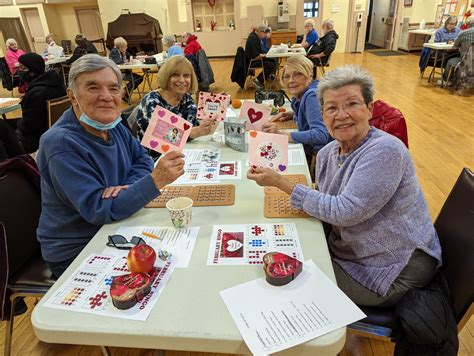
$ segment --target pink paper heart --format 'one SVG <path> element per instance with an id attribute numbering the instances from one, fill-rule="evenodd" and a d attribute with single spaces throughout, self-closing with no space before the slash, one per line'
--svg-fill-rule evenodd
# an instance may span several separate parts
<path id="1" fill-rule="evenodd" d="M 170 123 L 176 124 L 174 123 L 178 122 L 178 118 L 175 116 L 171 116 L 170 120 L 172 122 Z"/>
<path id="2" fill-rule="evenodd" d="M 286 170 L 286 165 L 280 164 L 278 167 L 281 172 L 282 170 L 282 172 Z"/>
<path id="3" fill-rule="evenodd" d="M 151 140 L 153 141 L 150 141 L 149 145 L 150 143 L 150 145 L 153 149 L 157 147 L 159 143 L 157 141 Z"/>
<path id="4" fill-rule="evenodd" d="M 158 112 L 158 116 L 161 117 L 165 116 L 166 114 L 166 112 L 162 110 L 159 110 Z"/>
<path id="5" fill-rule="evenodd" d="M 255 122 L 260 120 L 263 116 L 263 112 L 259 111 L 256 111 L 252 108 L 250 108 L 247 112 L 249 119 L 251 123 L 255 123 Z"/>

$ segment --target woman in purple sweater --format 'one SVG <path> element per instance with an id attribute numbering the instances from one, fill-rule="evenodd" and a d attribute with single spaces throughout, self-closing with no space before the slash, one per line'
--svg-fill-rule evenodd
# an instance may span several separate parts
<path id="1" fill-rule="evenodd" d="M 374 86 L 372 77 L 364 68 L 348 65 L 329 72 L 321 79 L 318 89 L 318 96 L 322 110 L 324 122 L 330 134 L 336 139 L 320 150 L 317 157 L 316 178 L 319 190 L 313 190 L 305 186 L 292 183 L 270 169 L 251 167 L 247 176 L 263 186 L 275 186 L 291 195 L 291 201 L 294 206 L 327 223 L 330 227 L 328 242 L 338 286 L 358 305 L 386 306 L 395 305 L 409 289 L 427 286 L 441 263 L 441 250 L 438 238 L 428 211 L 426 202 L 417 179 L 412 159 L 403 143 L 395 137 L 369 126 L 373 105 Z"/>

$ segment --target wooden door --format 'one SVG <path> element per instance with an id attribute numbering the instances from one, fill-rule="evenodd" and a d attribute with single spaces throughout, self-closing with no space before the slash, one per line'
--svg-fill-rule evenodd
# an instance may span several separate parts
<path id="1" fill-rule="evenodd" d="M 85 9 L 76 9 L 76 15 L 78 20 L 79 26 L 81 32 L 88 40 L 92 41 L 100 39 L 104 39 L 104 34 L 98 8 L 89 8 Z M 100 43 L 94 43 L 99 53 L 105 53 L 105 47 Z"/>
<path id="2" fill-rule="evenodd" d="M 30 42 L 35 52 L 39 53 L 43 53 L 45 46 L 46 48 L 45 35 L 39 14 L 39 13 L 37 8 L 27 8 L 21 10 L 25 24 L 27 35 Z"/>

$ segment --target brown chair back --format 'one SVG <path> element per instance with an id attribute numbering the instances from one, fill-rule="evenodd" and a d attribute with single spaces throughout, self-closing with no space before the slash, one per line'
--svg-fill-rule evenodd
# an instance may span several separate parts
<path id="1" fill-rule="evenodd" d="M 48 110 L 48 126 L 49 128 L 53 126 L 54 124 L 71 105 L 71 104 L 70 100 L 68 96 L 64 96 L 62 97 L 48 100 L 47 102 Z"/>
<path id="2" fill-rule="evenodd" d="M 466 313 L 474 302 L 474 259 L 472 255 L 474 248 L 474 174 L 469 169 L 464 168 L 457 180 L 442 208 L 434 224 L 441 243 L 443 260 L 442 272 L 446 278 L 450 289 L 453 303 L 453 309 L 458 326 L 461 327 L 460 322 L 465 316 Z"/>

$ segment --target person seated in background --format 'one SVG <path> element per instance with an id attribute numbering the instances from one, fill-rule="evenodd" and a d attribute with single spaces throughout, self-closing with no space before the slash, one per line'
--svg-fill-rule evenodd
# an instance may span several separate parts
<path id="1" fill-rule="evenodd" d="M 246 41 L 245 49 L 245 53 L 249 62 L 253 59 L 263 59 L 263 71 L 259 74 L 257 78 L 253 79 L 252 83 L 258 88 L 264 88 L 264 74 L 266 79 L 274 80 L 274 73 L 277 67 L 275 59 L 270 58 L 266 58 L 265 52 L 264 54 L 261 40 L 265 37 L 265 31 L 268 27 L 262 23 L 256 26 L 255 31 L 250 32 Z M 260 61 L 254 63 L 254 67 L 260 66 Z"/>
<path id="2" fill-rule="evenodd" d="M 162 157 L 155 169 L 151 159 L 144 149 L 125 126 L 121 124 L 120 108 L 122 75 L 115 63 L 108 58 L 93 54 L 87 54 L 79 59 L 73 64 L 69 73 L 68 95 L 72 103 L 72 107 L 68 109 L 54 126 L 42 136 L 37 158 L 38 166 L 41 173 L 41 185 L 42 207 L 37 234 L 41 247 L 43 257 L 54 276 L 59 277 L 103 225 L 127 218 L 142 208 L 151 200 L 160 194 L 160 190 L 184 173 L 184 155 L 177 152 L 171 152 Z"/>
<path id="3" fill-rule="evenodd" d="M 308 164 L 310 164 L 313 155 L 332 140 L 324 124 L 318 100 L 317 101 L 316 92 L 319 80 L 312 80 L 313 70 L 313 63 L 307 58 L 303 56 L 294 56 L 287 59 L 281 75 L 281 84 L 287 93 L 293 96 L 291 103 L 292 112 L 290 111 L 279 113 L 273 117 L 271 121 L 264 124 L 262 128 L 264 132 L 286 134 L 278 130 L 276 122 L 280 121 L 295 120 L 298 130 L 287 134 L 289 142 L 302 143 Z"/>
<path id="4" fill-rule="evenodd" d="M 438 43 L 441 42 L 449 43 L 453 43 L 461 31 L 457 26 L 458 20 L 456 16 L 449 16 L 446 20 L 444 24 L 444 27 L 439 29 L 435 32 L 435 37 L 434 42 Z"/>
<path id="5" fill-rule="evenodd" d="M 137 126 L 137 136 L 141 142 L 156 107 L 160 106 L 178 115 L 189 122 L 193 125 L 190 135 L 191 139 L 210 134 L 215 124 L 215 120 L 204 119 L 199 121 L 196 117 L 197 109 L 192 97 L 192 94 L 196 92 L 198 85 L 196 76 L 191 63 L 183 56 L 173 56 L 167 60 L 160 69 L 160 74 L 158 77 L 158 83 L 159 89 L 148 93 L 139 104 L 136 118 Z M 154 158 L 158 158 L 159 154 L 150 150 L 150 155 Z"/>
<path id="6" fill-rule="evenodd" d="M 7 49 L 5 57 L 6 62 L 8 66 L 9 70 L 12 75 L 15 75 L 18 70 L 19 64 L 18 60 L 20 56 L 21 56 L 26 53 L 22 50 L 18 48 L 18 45 L 15 39 L 11 38 L 10 38 L 6 40 L 6 45 Z"/>
<path id="7" fill-rule="evenodd" d="M 311 59 L 316 65 L 320 65 L 325 66 L 331 53 L 335 50 L 337 40 L 339 37 L 334 28 L 334 24 L 333 20 L 328 19 L 323 21 L 322 27 L 322 31 L 324 35 L 315 42 L 313 46 L 309 47 L 307 53 L 307 57 Z"/>
<path id="8" fill-rule="evenodd" d="M 82 34 L 78 34 L 75 38 L 76 46 L 71 57 L 67 61 L 63 62 L 68 65 L 70 65 L 76 61 L 79 58 L 86 54 L 97 54 L 98 52 L 95 46 L 89 41 Z"/>
<path id="9" fill-rule="evenodd" d="M 474 43 L 474 15 L 471 15 L 468 19 L 467 17 L 465 24 L 469 27 L 466 29 L 461 31 L 454 42 L 453 49 L 457 50 L 457 56 L 451 56 L 447 61 L 443 73 L 443 82 L 448 80 L 449 71 L 451 67 L 456 65 L 461 62 L 461 51 L 464 47 L 466 49 L 463 52 L 468 52 Z M 442 80 L 438 80 L 437 84 L 441 86 Z M 448 86 L 453 83 L 447 83 Z M 471 72 L 472 70 L 472 64 L 471 65 Z M 470 60 L 472 62 L 472 56 Z M 472 78 L 472 71 L 471 76 Z"/>
<path id="10" fill-rule="evenodd" d="M 264 38 L 263 36 L 261 40 L 263 51 L 263 53 L 267 54 L 270 48 L 269 45 L 269 39 L 270 41 L 272 31 L 270 27 L 267 27 L 264 32 L 265 33 Z"/>
<path id="11" fill-rule="evenodd" d="M 202 49 L 201 45 L 199 44 L 197 40 L 197 36 L 192 34 L 188 32 L 187 32 L 183 34 L 182 38 L 184 46 L 184 54 L 185 56 L 192 55 L 196 56 L 198 51 Z"/>
<path id="12" fill-rule="evenodd" d="M 319 38 L 318 34 L 315 28 L 314 27 L 314 23 L 313 19 L 308 19 L 304 21 L 304 35 L 301 44 L 306 50 L 315 44 L 315 43 Z"/>
<path id="13" fill-rule="evenodd" d="M 47 100 L 58 98 L 66 95 L 66 91 L 63 80 L 56 71 L 45 71 L 45 63 L 43 58 L 39 55 L 35 53 L 28 53 L 23 55 L 19 59 L 19 74 L 22 81 L 28 83 L 28 87 L 21 101 L 22 117 L 18 122 L 17 130 L 20 141 L 23 148 L 27 153 L 32 153 L 38 150 L 39 142 L 42 135 L 48 128 L 48 111 Z"/>
<path id="14" fill-rule="evenodd" d="M 291 195 L 291 205 L 326 223 L 328 229 L 327 240 L 338 287 L 358 305 L 377 306 L 395 306 L 408 290 L 423 287 L 430 283 L 441 263 L 441 249 L 439 240 L 428 211 L 427 204 L 417 178 L 413 161 L 406 147 L 398 138 L 370 126 L 369 122 L 373 109 L 374 81 L 366 69 L 352 65 L 346 65 L 326 73 L 319 83 L 317 93 L 326 127 L 335 140 L 325 146 L 318 153 L 315 173 L 318 190 L 314 190 L 304 185 L 292 183 L 271 169 L 250 167 L 247 176 L 262 186 L 274 186 Z"/>
<path id="15" fill-rule="evenodd" d="M 167 58 L 169 58 L 176 55 L 184 55 L 184 52 L 182 48 L 176 44 L 176 39 L 174 35 L 169 34 L 164 36 L 162 40 L 164 49 L 167 53 Z"/>
<path id="16" fill-rule="evenodd" d="M 127 50 L 127 41 L 122 37 L 118 37 L 114 39 L 114 46 L 111 50 L 109 56 L 112 61 L 118 65 L 124 64 L 128 62 L 130 58 L 130 54 Z M 123 78 L 126 82 L 127 91 L 123 95 L 122 100 L 128 103 L 129 99 L 129 94 L 133 92 L 143 81 L 143 76 L 135 73 L 131 70 L 126 70 Z"/>
<path id="17" fill-rule="evenodd" d="M 15 157 L 19 155 L 25 154 L 25 153 L 20 144 L 17 136 L 14 130 L 9 126 L 5 120 L 0 120 L 0 162 L 7 159 Z"/>
<path id="18" fill-rule="evenodd" d="M 55 57 L 59 57 L 64 56 L 64 51 L 63 47 L 57 45 L 54 39 L 54 35 L 52 34 L 48 34 L 45 39 L 47 45 L 44 50 L 42 54 L 44 56 L 54 55 Z"/>

